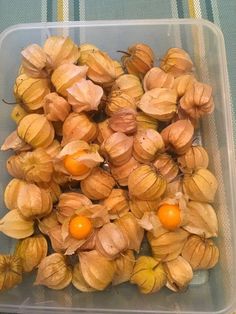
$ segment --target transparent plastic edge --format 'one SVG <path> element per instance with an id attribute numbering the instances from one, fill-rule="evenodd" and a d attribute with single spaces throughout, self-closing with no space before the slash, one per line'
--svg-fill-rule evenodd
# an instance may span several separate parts
<path id="1" fill-rule="evenodd" d="M 231 205 L 236 207 L 236 185 L 234 185 L 234 178 L 236 178 L 236 170 L 233 166 L 236 159 L 233 136 L 232 108 L 228 109 L 226 103 L 230 102 L 229 88 L 228 77 L 227 62 L 224 38 L 222 31 L 216 24 L 204 19 L 146 19 L 140 20 L 117 20 L 83 21 L 55 22 L 31 23 L 16 24 L 7 28 L 2 32 L 0 34 L 0 48 L 4 39 L 10 33 L 20 29 L 30 29 L 66 27 L 77 27 L 84 26 L 88 27 L 101 26 L 117 26 L 140 25 L 167 25 L 171 24 L 176 25 L 201 25 L 209 27 L 217 36 L 219 41 L 221 54 L 223 60 L 222 69 L 223 75 L 222 86 L 226 101 L 223 105 L 225 110 L 225 116 L 228 133 L 227 146 L 230 175 L 231 197 Z M 78 308 L 75 309 L 64 307 L 52 307 L 50 308 L 42 306 L 15 306 L 7 304 L 0 304 L 1 311 L 18 310 L 35 311 L 39 311 L 42 313 L 53 313 L 53 311 L 71 313 L 78 311 Z M 80 311 L 87 313 L 143 313 L 143 314 L 147 313 L 154 314 L 158 312 L 154 311 L 146 311 L 128 310 L 105 309 L 79 308 Z M 208 314 L 219 314 L 232 313 L 236 308 L 236 297 L 226 308 L 216 312 L 205 312 Z M 236 261 L 236 241 L 234 240 L 234 248 L 233 252 L 234 261 Z M 183 312 L 183 314 L 202 314 L 203 312 Z M 234 277 L 235 291 L 236 289 L 236 277 L 234 273 Z M 163 314 L 166 313 L 175 313 L 172 311 L 162 311 Z M 235 210 L 233 210 L 232 214 L 235 219 Z M 236 238 L 236 231 L 234 231 L 234 239 Z M 235 220 L 234 218 L 233 224 L 235 228 Z"/>
<path id="2" fill-rule="evenodd" d="M 213 31 L 218 33 L 222 33 L 219 27 L 205 19 L 193 19 L 189 18 L 185 19 L 176 19 L 142 19 L 134 20 L 136 19 L 128 20 L 116 20 L 80 21 L 56 22 L 52 22 L 30 23 L 26 23 L 18 24 L 10 26 L 0 33 L 0 46 L 2 40 L 10 33 L 16 30 L 23 29 L 28 29 L 26 28 L 35 29 L 45 27 L 45 28 L 68 27 L 77 27 L 84 26 L 88 27 L 101 26 L 108 26 L 106 25 L 115 26 L 140 25 L 150 25 L 181 24 L 196 24 L 194 25 L 200 24 L 205 25 L 212 29 Z"/>

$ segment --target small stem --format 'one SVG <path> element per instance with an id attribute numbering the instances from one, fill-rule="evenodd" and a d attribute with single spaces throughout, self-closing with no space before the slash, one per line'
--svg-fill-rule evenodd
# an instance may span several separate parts
<path id="1" fill-rule="evenodd" d="M 5 104 L 12 105 L 17 105 L 17 103 L 15 102 L 9 102 L 3 99 L 2 100 Z"/>
<path id="2" fill-rule="evenodd" d="M 117 52 L 122 53 L 130 57 L 131 55 L 131 54 L 125 51 L 119 50 L 117 50 Z"/>

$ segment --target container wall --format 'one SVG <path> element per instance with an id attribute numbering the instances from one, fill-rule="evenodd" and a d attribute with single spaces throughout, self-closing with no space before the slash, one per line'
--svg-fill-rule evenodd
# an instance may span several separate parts
<path id="1" fill-rule="evenodd" d="M 97 311 L 104 313 L 112 310 L 128 312 L 130 310 L 142 313 L 149 311 L 149 313 L 178 312 L 184 313 L 205 312 L 215 313 L 225 309 L 232 303 L 232 295 L 235 282 L 232 266 L 235 246 L 233 240 L 234 222 L 232 194 L 235 190 L 232 186 L 232 174 L 230 155 L 232 151 L 229 132 L 231 131 L 228 120 L 227 107 L 228 91 L 225 87 L 225 62 L 220 34 L 210 24 L 194 23 L 156 21 L 149 25 L 126 25 L 121 23 L 108 25 L 83 25 L 79 27 L 74 24 L 65 28 L 53 27 L 43 28 L 42 26 L 31 29 L 23 27 L 9 32 L 0 43 L 0 97 L 9 101 L 13 100 L 12 88 L 20 60 L 20 51 L 31 42 L 42 44 L 49 35 L 58 34 L 69 35 L 78 43 L 90 42 L 107 51 L 114 58 L 120 58 L 120 54 L 115 51 L 124 50 L 133 43 L 142 42 L 148 44 L 154 49 L 157 59 L 161 57 L 168 48 L 178 46 L 188 50 L 197 66 L 197 72 L 200 79 L 213 85 L 216 109 L 214 114 L 209 118 L 203 120 L 201 131 L 202 139 L 208 150 L 210 156 L 211 168 L 216 174 L 219 181 L 219 188 L 217 200 L 215 204 L 220 223 L 220 237 L 218 241 L 221 254 L 220 262 L 216 269 L 210 272 L 209 281 L 203 285 L 191 287 L 185 292 L 177 294 L 164 289 L 159 294 L 149 295 L 140 295 L 135 287 L 128 285 L 123 285 L 98 293 L 79 293 L 73 287 L 57 292 L 41 287 L 32 287 L 33 277 L 27 277 L 23 284 L 17 288 L 0 295 L 0 309 L 10 312 L 15 310 L 11 306 L 19 306 L 23 312 L 33 313 L 37 310 L 46 313 L 49 309 L 69 313 L 77 309 L 83 309 L 88 312 Z M 0 143 L 15 126 L 9 120 L 10 107 L 2 103 L 0 119 Z M 1 199 L 0 197 L 1 215 L 5 212 L 2 195 L 9 178 L 6 171 L 2 170 L 0 185 Z M 9 252 L 13 243 L 4 236 L 0 236 L 1 251 Z M 4 169 L 7 155 L 0 152 L 0 168 Z"/>

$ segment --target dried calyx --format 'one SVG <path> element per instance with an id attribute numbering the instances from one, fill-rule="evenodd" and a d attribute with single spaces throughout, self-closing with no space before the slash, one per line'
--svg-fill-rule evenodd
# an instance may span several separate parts
<path id="1" fill-rule="evenodd" d="M 0 291 L 4 291 L 12 288 L 17 285 L 21 283 L 22 279 L 22 263 L 20 258 L 15 256 L 9 255 L 0 255 Z"/>
<path id="2" fill-rule="evenodd" d="M 129 47 L 127 52 L 120 51 L 118 52 L 123 52 L 124 54 L 122 58 L 122 62 L 128 73 L 136 75 L 141 78 L 152 68 L 154 61 L 154 54 L 151 48 L 147 45 L 142 43 L 139 43 Z"/>
<path id="3" fill-rule="evenodd" d="M 152 293 L 159 291 L 166 283 L 167 278 L 162 263 L 149 256 L 140 256 L 137 260 L 134 267 L 133 272 L 130 279 L 130 282 L 137 285 L 139 289 L 140 292 L 145 294 Z"/>

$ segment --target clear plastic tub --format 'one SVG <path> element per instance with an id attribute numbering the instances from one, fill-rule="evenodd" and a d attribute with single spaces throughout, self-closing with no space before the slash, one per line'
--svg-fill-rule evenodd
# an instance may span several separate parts
<path id="1" fill-rule="evenodd" d="M 37 313 L 171 313 L 232 313 L 234 308 L 236 285 L 235 256 L 236 252 L 235 241 L 236 237 L 235 218 L 235 165 L 228 81 L 224 41 L 221 31 L 215 25 L 203 20 L 171 20 L 108 21 L 36 24 L 29 24 L 13 26 L 4 31 L 0 37 L 0 99 L 13 100 L 12 88 L 20 62 L 20 51 L 30 43 L 42 44 L 49 35 L 70 35 L 77 43 L 90 42 L 109 52 L 113 58 L 121 58 L 116 50 L 124 50 L 130 45 L 136 42 L 143 42 L 149 44 L 154 50 L 157 57 L 161 57 L 166 50 L 171 47 L 182 47 L 188 51 L 194 60 L 199 78 L 213 86 L 215 103 L 216 107 L 214 114 L 202 121 L 201 130 L 201 138 L 210 155 L 210 164 L 219 181 L 219 188 L 215 205 L 218 215 L 220 226 L 220 232 L 218 242 L 221 254 L 218 266 L 207 274 L 203 272 L 196 277 L 195 282 L 187 291 L 177 294 L 166 289 L 156 294 L 150 295 L 141 295 L 135 286 L 124 284 L 118 287 L 110 288 L 106 291 L 93 293 L 80 293 L 72 286 L 62 291 L 55 291 L 42 287 L 32 287 L 34 276 L 25 276 L 24 282 L 13 290 L 0 294 L 0 312 Z M 15 125 L 9 118 L 11 107 L 1 102 L 0 125 L 0 143 L 14 129 Z M 0 201 L 1 217 L 6 210 L 3 201 L 3 192 L 9 178 L 4 166 L 8 155 L 1 152 L 0 157 L 1 176 L 0 181 L 0 188 L 1 196 Z M 8 253 L 12 251 L 14 245 L 14 241 L 0 234 L 0 251 Z"/>

